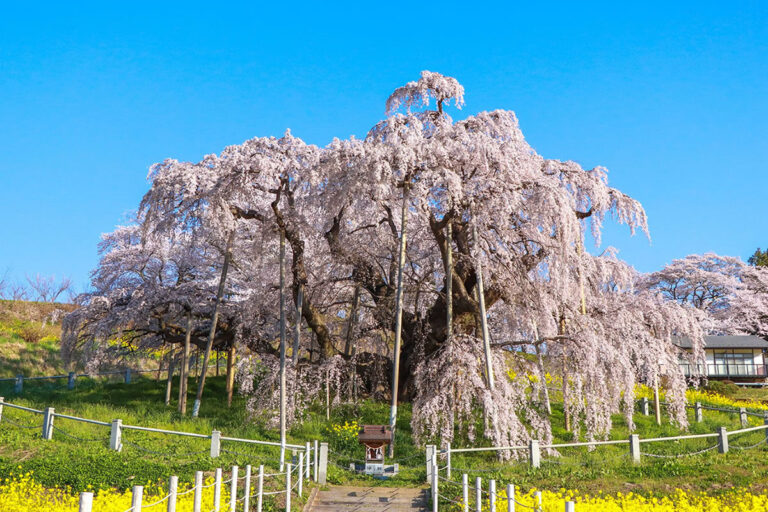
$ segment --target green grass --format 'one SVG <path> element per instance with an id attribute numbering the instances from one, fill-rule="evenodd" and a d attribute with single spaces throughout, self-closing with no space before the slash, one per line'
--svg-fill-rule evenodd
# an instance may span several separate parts
<path id="1" fill-rule="evenodd" d="M 195 470 L 263 463 L 274 470 L 279 454 L 278 449 L 223 442 L 223 448 L 240 454 L 223 453 L 219 459 L 208 458 L 209 441 L 124 430 L 125 449 L 121 454 L 107 449 L 109 429 L 57 418 L 53 441 L 40 440 L 40 429 L 19 429 L 6 420 L 39 427 L 42 417 L 6 408 L 0 426 L 0 476 L 15 471 L 34 471 L 35 479 L 48 486 L 69 486 L 74 489 L 114 487 L 124 489 L 136 484 L 156 484 L 175 474 L 183 481 L 191 481 Z M 764 488 L 768 479 L 768 450 L 764 447 L 721 455 L 714 450 L 701 455 L 671 459 L 643 457 L 641 465 L 631 464 L 625 446 L 602 446 L 591 452 L 584 448 L 564 448 L 559 459 L 543 453 L 542 468 L 532 469 L 525 460 L 501 462 L 492 454 L 453 455 L 454 480 L 460 480 L 460 471 L 505 483 L 510 482 L 520 486 L 556 489 L 571 488 L 586 492 L 635 492 L 664 494 L 677 488 L 714 492 L 734 487 Z M 215 428 L 230 436 L 278 441 L 278 431 L 266 427 L 263 421 L 250 422 L 244 411 L 243 399 L 237 396 L 231 409 L 224 404 L 224 377 L 210 377 L 199 419 L 184 417 L 163 405 L 165 382 L 143 377 L 132 383 L 81 380 L 74 391 L 66 391 L 65 382 L 37 382 L 26 385 L 22 397 L 14 397 L 10 384 L 0 383 L 0 394 L 14 402 L 38 408 L 54 405 L 58 412 L 106 421 L 121 417 L 124 423 L 209 434 Z M 331 442 L 329 484 L 423 486 L 425 481 L 424 452 L 412 442 L 410 427 L 410 407 L 405 403 L 401 408 L 396 437 L 396 459 L 401 465 L 401 474 L 385 482 L 349 473 L 345 468 L 362 457 L 362 450 L 353 442 Z M 303 444 L 306 440 L 329 439 L 328 426 L 354 420 L 361 424 L 386 422 L 389 404 L 363 401 L 356 405 L 346 404 L 333 409 L 330 421 L 326 420 L 323 404 L 319 404 L 290 431 L 289 442 Z M 715 444 L 716 439 L 698 439 L 689 441 L 642 444 L 642 451 L 670 455 L 696 451 Z M 723 424 L 731 430 L 739 428 L 738 416 L 705 410 L 705 422 L 695 423 L 691 412 L 691 433 L 710 433 Z M 679 435 L 678 429 L 666 422 L 657 427 L 653 416 L 636 415 L 637 432 L 644 438 Z M 573 435 L 564 431 L 562 409 L 555 405 L 552 418 L 555 442 L 569 442 Z M 627 439 L 629 432 L 622 417 L 616 415 L 611 439 Z M 750 445 L 765 437 L 762 431 L 733 438 L 731 444 Z M 470 446 L 467 440 L 456 440 L 453 447 Z M 64 434 L 98 441 L 88 442 L 70 438 Z M 143 451 L 127 443 L 133 443 L 158 454 Z M 187 455 L 198 450 L 206 453 Z"/>

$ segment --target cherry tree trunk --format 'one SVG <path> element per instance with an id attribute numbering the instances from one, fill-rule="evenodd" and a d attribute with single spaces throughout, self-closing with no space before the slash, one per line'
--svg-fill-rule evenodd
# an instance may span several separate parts
<path id="1" fill-rule="evenodd" d="M 344 352 L 346 356 L 352 355 L 352 339 L 354 335 L 354 329 L 358 314 L 360 286 L 355 286 L 350 314 L 347 326 L 348 326 L 347 331 Z"/>
<path id="2" fill-rule="evenodd" d="M 172 382 L 174 371 L 175 362 L 176 358 L 173 353 L 173 349 L 169 353 L 169 361 L 167 373 L 166 391 L 165 400 L 165 405 L 168 406 L 170 405 L 172 392 Z"/>
<path id="3" fill-rule="evenodd" d="M 234 362 L 236 355 L 236 347 L 234 341 L 233 341 L 228 350 L 227 359 L 226 391 L 227 397 L 227 406 L 230 407 L 232 402 L 234 386 L 234 380 L 235 376 L 234 371 Z"/>
<path id="4" fill-rule="evenodd" d="M 186 414 L 187 393 L 188 387 L 189 361 L 190 345 L 193 327 L 191 314 L 188 314 L 186 331 L 181 363 L 180 372 L 179 399 L 179 411 L 182 415 Z"/>
<path id="5" fill-rule="evenodd" d="M 542 381 L 545 404 L 548 415 L 552 415 L 551 404 L 546 379 L 546 373 L 545 368 L 543 362 L 543 357 L 541 352 L 540 345 L 537 343 L 535 347 L 537 358 L 537 366 L 538 366 Z M 534 328 L 535 335 L 538 341 L 538 328 Z"/>
<path id="6" fill-rule="evenodd" d="M 299 284 L 297 295 L 295 315 L 294 338 L 292 358 L 294 365 L 298 364 L 298 360 L 300 345 L 301 327 L 303 302 L 304 288 L 303 284 Z"/>

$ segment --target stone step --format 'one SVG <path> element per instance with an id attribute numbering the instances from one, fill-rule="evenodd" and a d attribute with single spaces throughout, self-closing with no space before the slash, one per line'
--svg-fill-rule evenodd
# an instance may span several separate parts
<path id="1" fill-rule="evenodd" d="M 324 491 L 318 491 L 307 510 L 311 512 L 351 511 L 392 512 L 424 511 L 427 506 L 427 493 L 424 489 L 402 488 L 370 487 L 360 487 L 340 486 Z"/>

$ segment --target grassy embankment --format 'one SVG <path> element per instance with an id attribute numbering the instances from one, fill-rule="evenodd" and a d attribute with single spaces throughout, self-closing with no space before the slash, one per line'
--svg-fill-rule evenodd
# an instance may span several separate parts
<path id="1" fill-rule="evenodd" d="M 130 431 L 125 432 L 126 447 L 121 454 L 108 450 L 109 428 L 58 419 L 52 442 L 39 439 L 40 428 L 22 429 L 10 422 L 26 426 L 39 426 L 42 418 L 6 408 L 0 426 L 0 477 L 31 471 L 36 482 L 52 487 L 69 487 L 74 491 L 90 488 L 124 490 L 135 484 L 161 485 L 172 474 L 178 475 L 181 481 L 191 481 L 195 470 L 262 463 L 274 470 L 278 452 L 274 449 L 224 443 L 223 448 L 237 453 L 223 453 L 219 460 L 207 457 L 208 441 Z M 721 455 L 715 451 L 679 458 L 645 458 L 640 466 L 631 464 L 623 447 L 601 447 L 592 452 L 582 448 L 563 449 L 560 458 L 548 457 L 539 469 L 531 469 L 523 462 L 499 462 L 491 454 L 453 455 L 454 476 L 466 468 L 472 477 L 495 478 L 500 484 L 512 482 L 524 489 L 578 489 L 582 493 L 611 493 L 672 494 L 676 488 L 717 494 L 738 486 L 758 492 L 768 487 L 768 450 L 765 446 Z M 54 406 L 58 412 L 107 421 L 121 417 L 125 423 L 204 433 L 217 429 L 229 436 L 278 440 L 278 433 L 265 425 L 264 419 L 253 422 L 246 417 L 243 400 L 238 397 L 230 410 L 224 403 L 223 377 L 210 379 L 199 420 L 185 418 L 163 404 L 165 382 L 143 377 L 129 386 L 119 382 L 80 380 L 75 391 L 66 391 L 65 382 L 28 382 L 21 397 L 13 396 L 12 383 L 0 383 L 0 395 L 20 404 L 39 408 Z M 365 401 L 334 408 L 330 422 L 326 420 L 322 403 L 289 432 L 293 443 L 316 439 L 330 440 L 332 452 L 328 478 L 331 483 L 378 483 L 367 478 L 352 475 L 342 468 L 362 457 L 352 428 L 340 428 L 346 422 L 383 423 L 388 416 L 388 404 Z M 0 334 L 0 356 L 3 363 L 2 373 L 46 374 L 63 372 L 57 361 L 57 340 L 34 348 L 24 340 L 24 359 L 7 348 L 20 338 L 19 334 Z M 420 486 L 425 480 L 423 453 L 410 438 L 410 409 L 407 404 L 400 408 L 396 458 L 401 464 L 401 474 L 390 484 Z M 671 455 L 692 452 L 714 445 L 714 439 L 698 439 L 684 442 L 643 445 L 643 452 Z M 737 416 L 705 410 L 705 422 L 696 424 L 690 411 L 691 433 L 713 432 L 723 424 L 731 430 L 738 428 Z M 637 431 L 643 437 L 673 436 L 681 432 L 666 421 L 658 427 L 652 418 L 636 414 Z M 555 442 L 568 442 L 574 438 L 563 429 L 562 408 L 555 404 L 552 420 Z M 765 399 L 765 391 L 736 389 L 721 386 L 719 390 L 736 398 Z M 626 439 L 629 433 L 623 418 L 616 415 L 611 439 Z M 732 446 L 747 446 L 755 443 L 766 434 L 758 432 L 731 439 Z M 456 447 L 480 444 L 459 438 L 452 444 Z"/>

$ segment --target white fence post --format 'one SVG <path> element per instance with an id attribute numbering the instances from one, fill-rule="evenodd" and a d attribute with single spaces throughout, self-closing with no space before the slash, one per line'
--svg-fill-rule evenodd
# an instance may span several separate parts
<path id="1" fill-rule="evenodd" d="M 435 450 L 435 445 L 426 445 L 425 464 L 426 462 L 426 473 L 427 483 L 431 484 L 432 480 L 432 463 L 433 457 Z"/>
<path id="2" fill-rule="evenodd" d="M 700 402 L 695 402 L 694 408 L 695 412 L 695 421 L 698 422 L 702 422 L 703 420 L 702 407 Z"/>
<path id="3" fill-rule="evenodd" d="M 212 458 L 216 458 L 220 456 L 221 442 L 221 432 L 217 430 L 213 430 L 211 435 L 210 456 Z"/>
<path id="4" fill-rule="evenodd" d="M 4 401 L 4 397 L 0 396 L 0 422 L 2 419 L 3 405 Z"/>
<path id="5" fill-rule="evenodd" d="M 318 459 L 319 453 L 318 440 L 314 440 L 314 470 L 313 472 L 314 476 L 314 480 L 317 484 L 318 480 Z"/>
<path id="6" fill-rule="evenodd" d="M 542 492 L 540 491 L 536 491 L 534 494 L 535 499 L 536 497 L 536 502 L 539 508 L 541 508 L 542 502 Z"/>
<path id="7" fill-rule="evenodd" d="M 73 390 L 75 386 L 75 382 L 76 374 L 75 372 L 69 372 L 68 375 L 68 382 L 67 386 L 68 390 Z"/>
<path id="8" fill-rule="evenodd" d="M 719 437 L 718 440 L 718 449 L 719 453 L 723 454 L 728 452 L 729 448 L 728 443 L 728 433 L 726 427 L 721 426 L 718 430 Z"/>
<path id="9" fill-rule="evenodd" d="M 475 481 L 475 485 L 476 507 L 476 512 L 482 512 L 482 482 L 481 477 L 477 476 Z"/>
<path id="10" fill-rule="evenodd" d="M 292 465 L 289 461 L 286 466 L 286 509 L 285 507 L 286 512 L 291 512 L 291 479 Z"/>
<path id="11" fill-rule="evenodd" d="M 641 400 L 641 411 L 643 415 L 648 416 L 649 414 L 649 402 L 647 398 L 643 397 Z"/>
<path id="12" fill-rule="evenodd" d="M 631 434 L 629 438 L 630 457 L 631 457 L 633 463 L 639 463 L 641 459 L 640 448 L 640 438 L 638 434 Z"/>
<path id="13" fill-rule="evenodd" d="M 236 466 L 232 466 L 231 474 L 230 495 L 230 512 L 236 512 L 237 497 L 238 479 L 238 466 L 234 465 Z"/>
<path id="14" fill-rule="evenodd" d="M 221 497 L 222 475 L 222 468 L 216 468 L 215 473 L 214 499 L 214 512 L 219 512 L 220 510 Z"/>
<path id="15" fill-rule="evenodd" d="M 328 445 L 325 441 L 320 444 L 319 462 L 319 466 L 318 483 L 322 485 L 326 485 L 327 473 L 328 451 Z"/>
<path id="16" fill-rule="evenodd" d="M 529 457 L 530 465 L 535 468 L 539 468 L 541 460 L 540 459 L 540 446 L 538 440 L 529 440 Z"/>
<path id="17" fill-rule="evenodd" d="M 109 449 L 120 452 L 123 448 L 122 439 L 122 419 L 114 419 L 111 424 L 110 441 Z"/>
<path id="18" fill-rule="evenodd" d="M 739 410 L 740 420 L 740 424 L 742 428 L 743 428 L 747 427 L 748 423 L 747 413 L 746 408 L 742 407 Z"/>
<path id="19" fill-rule="evenodd" d="M 203 487 L 202 489 L 203 481 L 203 471 L 196 471 L 195 476 L 194 498 L 193 507 L 193 512 L 202 512 L 202 497 Z"/>
<path id="20" fill-rule="evenodd" d="M 512 484 L 507 484 L 507 501 L 508 505 L 507 508 L 507 512 L 515 512 L 515 486 Z"/>
<path id="21" fill-rule="evenodd" d="M 257 512 L 262 512 L 263 498 L 263 486 L 264 470 L 264 466 L 260 464 L 257 482 Z"/>
<path id="22" fill-rule="evenodd" d="M 79 496 L 79 512 L 92 512 L 93 498 L 93 492 L 81 492 Z"/>
<path id="23" fill-rule="evenodd" d="M 178 477 L 174 475 L 170 477 L 169 482 L 169 496 L 167 504 L 167 512 L 176 512 L 177 499 L 178 489 Z"/>
<path id="24" fill-rule="evenodd" d="M 124 378 L 125 384 L 130 384 L 131 382 L 131 371 L 130 369 L 126 369 L 124 373 Z"/>
<path id="25" fill-rule="evenodd" d="M 432 501 L 432 512 L 438 512 L 439 501 L 438 482 L 438 469 L 436 461 L 436 454 L 433 450 L 432 469 L 431 485 Z"/>
<path id="26" fill-rule="evenodd" d="M 463 508 L 463 512 L 469 512 L 469 493 L 468 476 L 465 472 L 462 476 L 462 494 Z"/>
<path id="27" fill-rule="evenodd" d="M 489 483 L 489 508 L 490 512 L 496 512 L 496 483 L 494 479 L 491 479 Z"/>
<path id="28" fill-rule="evenodd" d="M 55 414 L 53 407 L 49 407 L 45 409 L 43 421 L 43 427 L 42 436 L 44 440 L 51 440 L 53 433 L 53 426 Z"/>
<path id="29" fill-rule="evenodd" d="M 446 446 L 446 478 L 450 479 L 451 477 L 451 443 L 447 443 Z"/>
<path id="30" fill-rule="evenodd" d="M 309 441 L 307 441 L 305 447 L 305 479 L 310 481 L 311 452 L 311 446 Z"/>
<path id="31" fill-rule="evenodd" d="M 143 486 L 133 486 L 132 491 L 131 512 L 141 512 L 143 497 Z"/>
<path id="32" fill-rule="evenodd" d="M 297 476 L 298 478 L 297 489 L 297 493 L 298 497 L 302 497 L 303 491 L 304 467 L 304 453 L 299 451 L 298 458 L 298 464 L 299 464 Z"/>
<path id="33" fill-rule="evenodd" d="M 575 502 L 571 501 L 567 501 L 565 504 L 565 512 L 575 512 Z"/>
<path id="34" fill-rule="evenodd" d="M 251 472 L 252 470 L 251 465 L 246 465 L 246 470 L 244 484 L 244 493 L 243 508 L 243 512 L 249 512 L 250 504 L 251 477 Z"/>
<path id="35" fill-rule="evenodd" d="M 19 374 L 16 378 L 14 390 L 15 393 L 18 394 L 22 393 L 23 389 L 23 383 L 24 379 L 23 375 Z"/>

